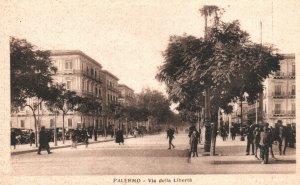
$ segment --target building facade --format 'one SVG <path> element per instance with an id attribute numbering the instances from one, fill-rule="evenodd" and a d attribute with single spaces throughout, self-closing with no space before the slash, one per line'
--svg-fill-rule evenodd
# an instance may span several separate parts
<path id="1" fill-rule="evenodd" d="M 118 101 L 119 92 L 118 89 L 118 84 L 119 78 L 110 72 L 106 70 L 104 70 L 102 71 L 103 81 L 103 98 L 102 96 L 103 104 L 103 118 L 104 124 L 100 126 L 103 127 L 101 128 L 107 127 L 110 125 L 115 125 L 115 120 L 113 119 L 109 109 L 110 104 L 116 104 Z"/>
<path id="2" fill-rule="evenodd" d="M 134 90 L 123 84 L 120 84 L 118 85 L 119 95 L 118 99 L 119 103 L 120 103 L 126 106 L 127 105 L 129 105 L 130 101 L 132 101 L 134 98 Z"/>
<path id="3" fill-rule="evenodd" d="M 243 103 L 243 125 L 249 121 L 253 122 L 260 121 L 267 122 L 270 126 L 274 126 L 280 119 L 284 125 L 289 124 L 295 124 L 296 102 L 296 95 L 295 72 L 295 54 L 283 54 L 284 59 L 280 61 L 280 70 L 269 76 L 263 83 L 264 87 L 264 91 L 259 95 L 259 99 L 256 103 L 252 104 L 247 104 Z M 233 112 L 230 116 L 230 122 L 236 123 L 240 123 L 241 118 L 241 114 L 240 103 L 234 104 Z"/>
<path id="4" fill-rule="evenodd" d="M 280 70 L 276 72 L 264 81 L 264 85 L 265 87 L 263 95 L 263 117 L 265 121 L 274 126 L 277 121 L 281 120 L 284 125 L 289 124 L 295 124 L 296 106 L 296 93 L 295 70 L 295 54 L 284 54 L 284 59 L 280 61 Z"/>
<path id="5" fill-rule="evenodd" d="M 53 77 L 53 83 L 65 84 L 66 89 L 74 91 L 81 96 L 85 96 L 89 95 L 102 100 L 103 92 L 102 77 L 101 73 L 102 69 L 102 65 L 93 59 L 82 52 L 78 50 L 53 50 L 50 57 L 53 63 L 57 68 L 57 73 Z M 104 120 L 100 117 L 96 118 L 92 116 L 81 115 L 77 112 L 69 111 L 65 117 L 65 122 L 64 127 L 67 129 L 81 127 L 86 126 L 84 127 L 96 126 L 100 125 Z M 56 127 L 60 129 L 63 125 L 62 115 L 60 114 L 56 116 L 48 110 L 46 106 L 42 103 L 38 110 L 38 126 L 44 126 L 47 128 L 54 128 L 54 121 L 56 121 Z M 17 113 L 13 113 L 11 117 L 11 126 L 15 128 L 34 129 L 34 119 L 31 110 L 27 107 L 21 109 L 21 111 Z M 34 102 L 37 100 L 34 98 L 26 100 L 29 104 Z"/>

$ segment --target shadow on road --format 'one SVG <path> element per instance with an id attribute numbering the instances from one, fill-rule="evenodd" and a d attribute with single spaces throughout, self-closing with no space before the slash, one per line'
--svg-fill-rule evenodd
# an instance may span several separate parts
<path id="1" fill-rule="evenodd" d="M 259 164 L 263 161 L 259 160 L 244 160 L 242 161 L 212 161 L 212 164 L 217 165 L 225 165 L 242 164 Z M 296 160 L 271 160 L 270 159 L 269 164 L 295 164 L 296 162 Z"/>

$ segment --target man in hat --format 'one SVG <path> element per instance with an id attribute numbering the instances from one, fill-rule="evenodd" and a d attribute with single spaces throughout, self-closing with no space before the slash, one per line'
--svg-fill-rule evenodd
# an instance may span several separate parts
<path id="1" fill-rule="evenodd" d="M 261 149 L 260 147 L 261 151 L 261 159 L 264 161 L 261 163 L 265 164 L 268 164 L 269 154 L 269 148 L 271 144 L 271 137 L 268 126 L 270 125 L 267 123 L 266 123 L 263 128 L 263 132 L 260 133 L 260 144 L 259 142 Z"/>
<path id="2" fill-rule="evenodd" d="M 40 136 L 40 143 L 39 147 L 38 152 L 37 154 L 41 155 L 41 153 L 40 153 L 42 149 L 46 149 L 49 155 L 50 154 L 53 152 L 50 152 L 49 142 L 51 138 L 51 137 L 50 133 L 46 132 L 46 131 L 44 126 L 41 127 Z"/>

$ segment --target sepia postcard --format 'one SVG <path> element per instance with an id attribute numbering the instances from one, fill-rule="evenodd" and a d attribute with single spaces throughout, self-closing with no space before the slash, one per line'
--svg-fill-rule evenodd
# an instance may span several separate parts
<path id="1" fill-rule="evenodd" d="M 108 184 L 121 185 L 150 184 L 154 185 L 197 184 L 209 185 L 238 184 L 299 184 L 299 117 L 296 113 L 300 111 L 297 99 L 299 92 L 299 30 L 300 2 L 296 0 L 281 1 L 273 0 L 237 0 L 164 0 L 101 0 L 97 1 L 77 0 L 44 0 L 8 1 L 0 0 L 0 17 L 1 84 L 0 139 L 2 144 L 0 148 L 0 184 L 6 185 L 15 184 Z"/>

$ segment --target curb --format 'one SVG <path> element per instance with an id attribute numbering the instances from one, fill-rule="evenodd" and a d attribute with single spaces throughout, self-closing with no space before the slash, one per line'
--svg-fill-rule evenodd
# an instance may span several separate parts
<path id="1" fill-rule="evenodd" d="M 36 152 L 38 151 L 37 147 L 36 149 L 32 149 L 20 151 L 11 152 L 11 156 L 23 154 L 27 153 Z M 115 139 L 106 139 L 108 140 L 97 141 L 93 141 L 89 143 L 89 145 L 92 144 L 99 143 L 108 142 L 115 141 Z M 67 144 L 69 145 L 58 146 L 50 147 L 51 151 L 52 150 L 58 149 L 71 147 L 71 144 Z M 77 146 L 82 145 L 86 145 L 83 143 L 78 143 Z M 127 137 L 129 138 L 124 138 L 124 140 L 126 139 L 130 139 L 135 137 Z"/>

